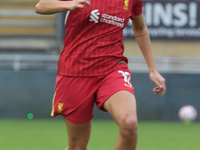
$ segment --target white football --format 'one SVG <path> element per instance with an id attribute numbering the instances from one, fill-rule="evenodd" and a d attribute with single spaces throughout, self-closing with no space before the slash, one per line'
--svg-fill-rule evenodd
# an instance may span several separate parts
<path id="1" fill-rule="evenodd" d="M 189 105 L 186 105 L 180 108 L 182 109 L 179 110 L 179 114 L 178 115 L 180 119 L 180 120 L 185 121 L 194 121 L 195 120 L 197 116 L 197 112 L 195 108 L 193 106 Z"/>

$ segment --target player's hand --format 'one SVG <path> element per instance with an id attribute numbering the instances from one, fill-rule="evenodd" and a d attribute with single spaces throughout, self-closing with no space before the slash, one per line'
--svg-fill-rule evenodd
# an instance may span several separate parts
<path id="1" fill-rule="evenodd" d="M 161 97 L 163 97 L 165 93 L 166 89 L 165 83 L 165 79 L 156 71 L 151 71 L 149 75 L 151 80 L 156 86 L 157 87 L 153 88 L 153 91 L 155 95 L 156 95 L 161 92 Z"/>
<path id="2" fill-rule="evenodd" d="M 89 8 L 90 4 L 90 0 L 75 0 L 71 1 L 70 11 L 71 10 L 72 11 L 77 9 L 78 8 L 84 9 L 84 4 L 83 6 L 84 2 Z"/>

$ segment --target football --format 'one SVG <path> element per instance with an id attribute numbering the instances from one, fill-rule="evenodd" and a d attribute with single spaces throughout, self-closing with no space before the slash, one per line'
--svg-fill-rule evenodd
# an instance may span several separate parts
<path id="1" fill-rule="evenodd" d="M 186 105 L 180 108 L 182 109 L 179 110 L 179 114 L 178 115 L 181 121 L 194 121 L 195 120 L 197 116 L 197 112 L 195 108 L 193 106 L 189 105 Z"/>

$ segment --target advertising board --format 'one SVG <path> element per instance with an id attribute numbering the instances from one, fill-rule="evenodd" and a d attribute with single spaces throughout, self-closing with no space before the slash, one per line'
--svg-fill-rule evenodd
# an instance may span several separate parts
<path id="1" fill-rule="evenodd" d="M 152 39 L 177 39 L 196 40 L 200 39 L 200 30 L 199 32 L 200 24 L 200 0 L 193 1 L 189 0 L 144 0 L 143 11 L 144 16 L 146 24 L 147 24 L 151 38 Z M 134 36 L 131 28 L 132 22 L 130 19 L 128 24 L 125 28 L 123 32 L 125 38 L 133 38 Z"/>

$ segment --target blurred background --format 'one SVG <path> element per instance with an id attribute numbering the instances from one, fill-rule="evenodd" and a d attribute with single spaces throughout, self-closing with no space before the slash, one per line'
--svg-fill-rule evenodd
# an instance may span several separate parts
<path id="1" fill-rule="evenodd" d="M 139 121 L 179 121 L 178 114 L 179 109 L 185 105 L 191 105 L 195 107 L 200 114 L 200 33 L 199 29 L 200 25 L 200 1 L 182 0 L 144 0 L 144 17 L 150 33 L 152 41 L 152 47 L 158 70 L 165 77 L 166 81 L 167 91 L 165 97 L 155 96 L 152 91 L 154 86 L 149 79 L 148 70 L 145 62 L 135 40 L 131 27 L 131 20 L 124 30 L 124 35 L 125 55 L 129 60 L 129 67 L 132 72 L 132 84 L 134 85 L 138 109 L 138 117 Z M 35 13 L 34 8 L 38 0 L 0 0 L 0 119 L 26 119 L 28 113 L 32 113 L 36 119 L 50 119 L 51 105 L 54 92 L 55 80 L 57 68 L 57 61 L 62 48 L 64 33 L 64 25 L 65 13 L 53 15 L 39 15 Z M 103 119 L 108 120 L 112 119 L 107 113 L 99 111 L 95 106 L 94 119 Z M 200 121 L 200 115 L 198 115 L 196 121 Z"/>

